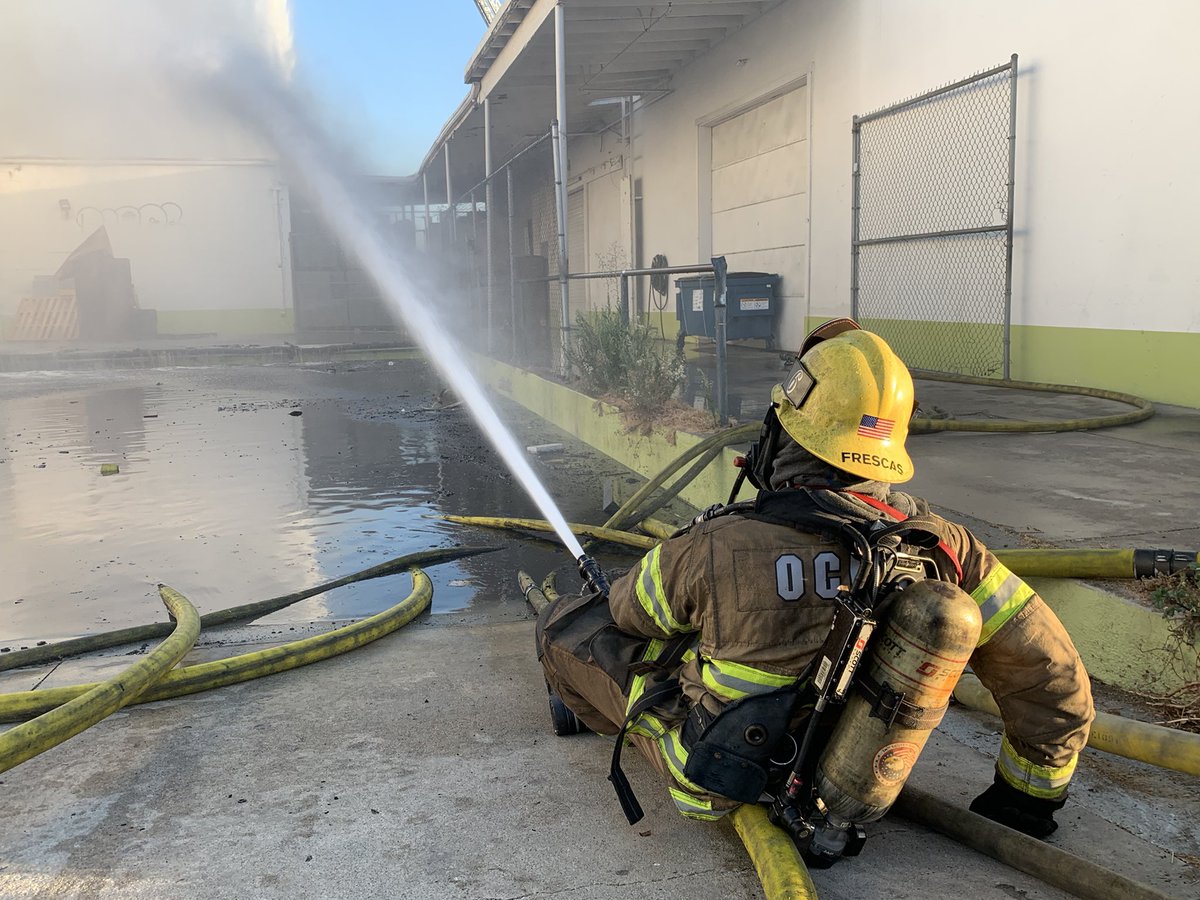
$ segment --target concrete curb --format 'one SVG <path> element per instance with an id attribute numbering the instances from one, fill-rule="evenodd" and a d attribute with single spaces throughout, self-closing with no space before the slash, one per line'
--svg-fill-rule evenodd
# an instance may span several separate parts
<path id="1" fill-rule="evenodd" d="M 1028 580 L 1063 622 L 1093 677 L 1126 690 L 1168 692 L 1186 683 L 1186 665 L 1171 666 L 1166 648 L 1174 646 L 1166 620 L 1158 613 L 1087 582 L 1070 579 L 1032 578 Z M 677 431 L 668 436 L 657 433 L 648 436 L 628 432 L 617 408 L 533 373 L 494 360 L 480 359 L 483 377 L 493 389 L 641 475 L 651 478 L 688 447 L 697 444 L 706 436 Z M 731 462 L 738 452 L 729 448 L 725 452 L 726 465 L 713 465 L 679 495 L 699 509 L 728 496 L 737 472 Z M 1187 653 L 1194 668 L 1196 652 L 1193 647 Z"/>

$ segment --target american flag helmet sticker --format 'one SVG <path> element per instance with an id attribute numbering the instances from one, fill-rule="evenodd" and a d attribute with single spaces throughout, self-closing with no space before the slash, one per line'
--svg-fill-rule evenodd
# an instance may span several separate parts
<path id="1" fill-rule="evenodd" d="M 894 420 L 868 415 L 863 415 L 857 430 L 858 435 L 880 440 L 890 437 L 895 423 Z"/>

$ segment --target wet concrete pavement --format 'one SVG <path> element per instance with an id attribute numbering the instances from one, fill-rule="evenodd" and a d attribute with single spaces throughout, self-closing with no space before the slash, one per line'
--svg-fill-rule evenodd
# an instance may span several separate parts
<path id="1" fill-rule="evenodd" d="M 433 406 L 436 389 L 420 369 L 396 363 L 299 370 L 287 367 L 116 373 L 90 383 L 77 377 L 0 380 L 6 462 L 0 468 L 0 498 L 23 513 L 7 519 L 3 565 L 20 573 L 21 605 L 4 589 L 1 646 L 161 617 L 150 589 L 159 579 L 173 584 L 207 610 L 296 589 L 425 546 L 488 541 L 504 551 L 435 570 L 435 611 L 375 645 L 309 668 L 213 692 L 122 711 L 84 734 L 0 776 L 0 897 L 145 897 L 646 898 L 762 896 L 755 876 L 731 828 L 682 821 L 636 753 L 625 757 L 648 818 L 630 829 L 605 779 L 611 744 L 596 735 L 553 738 L 532 645 L 532 621 L 512 577 L 519 565 L 538 575 L 564 561 L 562 552 L 495 533 L 469 532 L 419 517 L 423 513 L 534 514 L 460 411 L 413 412 Z M 1200 447 L 1189 442 L 1196 419 L 1183 410 L 1134 429 L 1077 436 L 930 436 L 919 438 L 917 491 L 963 514 L 996 545 L 1044 534 L 1077 541 L 1150 537 L 1197 543 L 1194 518 L 1179 514 L 1196 496 L 1185 471 L 1164 491 L 1158 472 Z M 1200 791 L 1197 781 L 1087 750 L 1054 843 L 1185 898 L 1200 895 L 1196 872 L 1170 853 L 1197 852 Z M 1062 893 L 893 816 L 873 827 L 864 855 L 814 875 L 821 897 L 1058 898 Z M 919 785 L 962 803 L 988 783 L 999 737 L 995 719 L 954 709 L 913 775 Z M 506 408 L 523 444 L 565 441 L 567 454 L 534 462 L 570 518 L 599 521 L 600 477 L 619 469 L 550 427 Z M 392 602 L 409 588 L 404 577 L 345 588 L 341 597 L 279 615 L 302 635 Z M 83 678 L 89 663 L 0 676 L 0 691 Z M 229 630 L 222 653 L 281 640 L 275 621 Z M 1085 488 L 1067 481 L 1070 453 L 1085 453 Z M 1090 499 L 1127 499 L 1130 485 L 1152 489 L 1131 509 Z M 122 475 L 100 479 L 98 465 L 123 453 Z M 98 663 L 115 669 L 124 659 L 114 653 Z M 606 551 L 606 566 L 629 562 Z"/>

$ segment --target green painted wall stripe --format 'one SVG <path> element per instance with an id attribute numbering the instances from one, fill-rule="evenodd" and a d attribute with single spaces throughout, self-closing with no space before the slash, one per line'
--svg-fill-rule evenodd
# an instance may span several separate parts
<path id="1" fill-rule="evenodd" d="M 1157 402 L 1200 408 L 1200 333 L 1194 333 L 1016 325 L 1012 328 L 1011 377 L 1017 380 L 1085 386 L 1130 393 Z M 964 346 L 986 346 L 998 362 L 1002 337 L 998 326 L 863 319 L 863 325 L 876 325 L 910 366 L 946 370 L 949 359 Z M 809 330 L 833 316 L 807 316 L 805 325 Z M 994 371 L 966 373 L 999 378 L 999 364 L 992 364 Z"/>
<path id="2" fill-rule="evenodd" d="M 292 309 L 275 308 L 261 309 L 199 310 L 157 310 L 158 334 L 272 335 L 290 335 L 295 333 L 294 313 Z"/>

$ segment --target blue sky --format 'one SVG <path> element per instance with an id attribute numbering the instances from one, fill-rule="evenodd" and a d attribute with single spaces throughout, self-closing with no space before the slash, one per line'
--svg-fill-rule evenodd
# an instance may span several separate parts
<path id="1" fill-rule="evenodd" d="M 446 120 L 469 91 L 462 77 L 469 58 L 485 32 L 485 23 L 471 0 L 291 0 L 298 73 L 319 98 L 336 127 L 345 130 L 374 173 L 392 175 L 412 174 Z"/>

